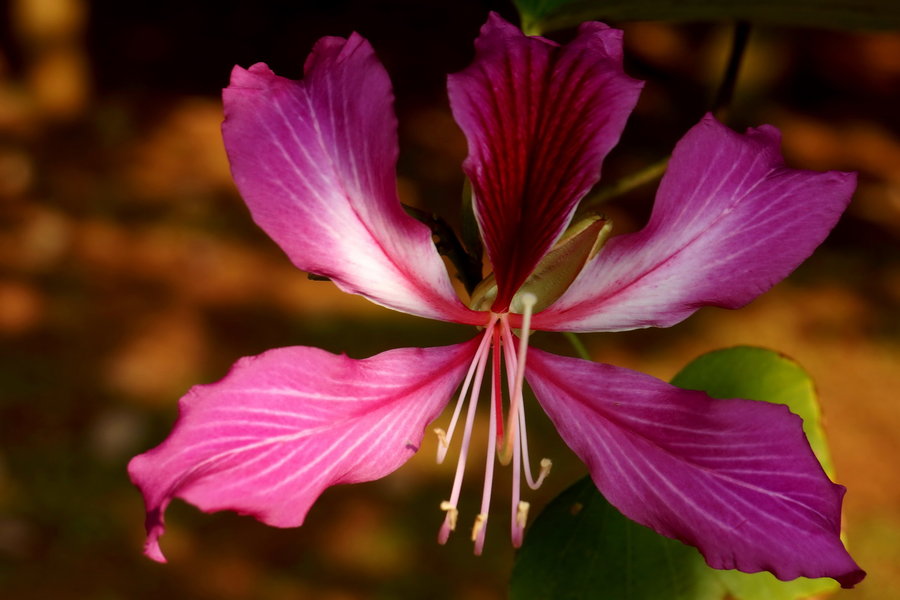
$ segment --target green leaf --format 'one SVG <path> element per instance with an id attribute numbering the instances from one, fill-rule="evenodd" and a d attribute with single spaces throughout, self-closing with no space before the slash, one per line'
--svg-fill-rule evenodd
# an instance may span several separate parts
<path id="1" fill-rule="evenodd" d="M 627 519 L 600 495 L 590 478 L 586 477 L 565 491 L 548 505 L 532 525 L 516 558 L 511 580 L 510 596 L 511 600 L 581 600 L 586 598 L 601 600 L 722 600 L 726 591 L 721 583 L 707 573 L 711 571 L 696 550 L 677 541 L 660 536 L 651 530 Z"/>
<path id="2" fill-rule="evenodd" d="M 575 26 L 586 20 L 609 20 L 613 21 L 644 20 L 701 21 L 742 20 L 769 24 L 840 29 L 894 29 L 900 27 L 900 3 L 895 0 L 514 0 L 521 16 L 523 30 L 529 34 L 538 34 L 545 31 Z"/>
<path id="3" fill-rule="evenodd" d="M 715 398 L 743 398 L 784 404 L 803 419 L 803 428 L 812 448 L 827 474 L 834 478 L 833 468 L 824 433 L 821 427 L 821 414 L 814 384 L 808 374 L 792 359 L 771 350 L 756 347 L 740 346 L 707 353 L 694 360 L 672 379 L 672 384 L 685 389 L 701 390 Z"/>
<path id="4" fill-rule="evenodd" d="M 833 468 L 824 433 L 821 426 L 821 413 L 814 385 L 808 374 L 793 360 L 776 352 L 761 348 L 743 346 L 707 353 L 694 360 L 672 379 L 672 383 L 679 387 L 704 391 L 714 398 L 731 398 L 738 397 L 784 404 L 803 419 L 803 428 L 813 450 L 829 477 L 834 477 Z M 802 578 L 789 582 L 781 582 L 769 573 L 744 574 L 738 571 L 711 571 L 723 584 L 734 598 L 741 600 L 793 600 L 837 589 L 839 585 L 831 578 L 813 579 Z"/>
<path id="5" fill-rule="evenodd" d="M 550 503 L 534 522 L 516 559 L 510 586 L 512 600 L 589 598 L 623 600 L 721 600 L 726 597 L 738 600 L 795 600 L 837 589 L 837 582 L 826 578 L 813 580 L 801 578 L 790 582 L 781 582 L 769 573 L 750 574 L 710 569 L 696 549 L 656 533 L 625 518 L 600 495 L 590 478 L 586 476 Z M 773 351 L 749 347 L 737 347 L 705 354 L 692 362 L 673 379 L 673 384 L 684 388 L 702 390 L 717 398 L 739 397 L 785 404 L 804 419 L 804 429 L 817 456 L 830 474 L 831 470 L 814 387 L 808 375 L 793 361 Z"/>

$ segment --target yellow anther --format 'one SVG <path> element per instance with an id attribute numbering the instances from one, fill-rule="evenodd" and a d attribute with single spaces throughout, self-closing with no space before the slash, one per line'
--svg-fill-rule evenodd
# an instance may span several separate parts
<path id="1" fill-rule="evenodd" d="M 442 501 L 439 508 L 447 513 L 447 526 L 451 531 L 455 530 L 457 522 L 458 516 L 458 509 L 452 504 L 448 501 Z"/>
<path id="2" fill-rule="evenodd" d="M 476 517 L 473 526 L 471 538 L 473 542 L 476 541 L 481 531 L 484 527 L 487 519 L 487 515 L 483 513 L 479 513 Z"/>
<path id="3" fill-rule="evenodd" d="M 446 431 L 441 428 L 436 428 L 432 431 L 437 435 L 440 446 L 444 449 L 448 448 L 449 442 L 446 435 Z"/>
<path id="4" fill-rule="evenodd" d="M 524 529 L 527 522 L 528 514 L 530 507 L 530 503 L 523 501 L 519 501 L 517 506 L 516 517 L 516 523 L 519 528 Z"/>
<path id="5" fill-rule="evenodd" d="M 552 466 L 552 461 L 547 458 L 542 458 L 540 462 L 540 466 L 541 468 L 539 476 L 539 481 L 541 481 L 548 476 L 551 470 Z"/>

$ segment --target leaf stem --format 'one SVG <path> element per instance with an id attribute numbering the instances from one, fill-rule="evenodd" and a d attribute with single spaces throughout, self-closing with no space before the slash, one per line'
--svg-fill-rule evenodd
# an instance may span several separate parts
<path id="1" fill-rule="evenodd" d="M 579 357 L 590 361 L 591 359 L 590 355 L 586 347 L 574 332 L 562 332 L 563 334 L 572 346 Z"/>
<path id="2" fill-rule="evenodd" d="M 724 121 L 731 105 L 742 60 L 748 43 L 751 27 L 748 21 L 738 20 L 735 25 L 730 55 L 726 65 L 722 80 L 715 97 L 711 110 L 720 121 Z"/>
<path id="3" fill-rule="evenodd" d="M 617 197 L 643 185 L 650 183 L 661 177 L 668 165 L 669 157 L 666 157 L 630 175 L 624 177 L 609 185 L 602 187 L 582 201 L 579 212 L 586 212 L 594 209 L 613 198 Z"/>

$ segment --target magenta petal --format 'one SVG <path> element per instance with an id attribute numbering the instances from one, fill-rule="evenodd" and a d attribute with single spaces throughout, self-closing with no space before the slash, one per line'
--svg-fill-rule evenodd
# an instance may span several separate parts
<path id="1" fill-rule="evenodd" d="M 163 514 L 170 500 L 178 496 L 207 512 L 229 510 L 251 515 L 272 526 L 285 527 L 301 525 L 312 503 L 330 485 L 375 480 L 397 469 L 418 450 L 425 426 L 438 416 L 458 383 L 474 351 L 475 341 L 441 348 L 391 350 L 362 361 L 307 347 L 282 348 L 240 360 L 220 383 L 193 387 L 180 401 L 180 415 L 171 434 L 161 445 L 131 460 L 129 468 L 130 477 L 143 493 L 147 510 L 147 540 L 144 552 L 153 559 L 165 562 L 157 541 L 164 529 Z"/>
<path id="2" fill-rule="evenodd" d="M 452 287 L 444 265 L 435 248 L 428 227 L 405 214 L 398 200 L 395 172 L 397 155 L 396 122 L 392 107 L 393 98 L 389 78 L 366 40 L 355 34 L 348 39 L 324 38 L 318 42 L 305 64 L 305 78 L 298 82 L 276 76 L 261 62 L 247 70 L 235 67 L 229 87 L 223 93 L 226 117 L 222 132 L 236 183 L 256 222 L 276 241 L 299 268 L 331 278 L 345 291 L 361 294 L 380 304 L 421 316 L 471 323 L 473 316 L 460 302 Z"/>
<path id="3" fill-rule="evenodd" d="M 708 115 L 679 142 L 660 186 L 651 220 L 641 232 L 614 237 L 557 302 L 533 319 L 535 328 L 572 331 L 617 330 L 677 324 L 704 304 L 737 309 L 785 277 L 813 252 L 829 233 L 848 204 L 856 185 L 854 173 L 801 171 L 785 167 L 780 152 L 780 135 L 771 125 L 749 130 L 743 135 L 733 132 Z"/>
<path id="4" fill-rule="evenodd" d="M 626 120 L 636 102 L 642 84 L 625 75 L 622 65 L 622 33 L 597 22 L 582 25 L 575 40 L 562 47 L 546 39 L 527 36 L 495 14 L 491 14 L 476 43 L 476 59 L 470 67 L 449 77 L 448 84 L 452 113 L 468 139 L 469 153 L 463 168 L 472 182 L 476 214 L 496 276 L 499 294 L 493 309 L 504 310 L 517 290 L 565 228 L 579 200 L 599 179 L 602 160 L 618 140 Z"/>
<path id="5" fill-rule="evenodd" d="M 831 577 L 850 588 L 865 576 L 846 551 L 839 537 L 841 504 L 845 488 L 829 481 L 805 439 L 801 420 L 783 405 L 739 399 L 719 400 L 700 392 L 679 389 L 649 376 L 608 365 L 557 356 L 532 349 L 528 357 L 528 382 L 564 440 L 587 465 L 600 492 L 626 516 L 661 533 L 697 547 L 713 568 L 750 572 L 769 571 L 783 581 L 800 577 Z"/>

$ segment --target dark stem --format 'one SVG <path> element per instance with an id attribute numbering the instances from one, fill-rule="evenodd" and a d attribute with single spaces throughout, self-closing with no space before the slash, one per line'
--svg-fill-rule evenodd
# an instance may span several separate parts
<path id="1" fill-rule="evenodd" d="M 427 225 L 430 229 L 435 239 L 436 248 L 440 254 L 447 257 L 457 269 L 457 275 L 470 295 L 482 278 L 482 267 L 481 262 L 466 252 L 452 228 L 440 217 L 417 208 L 403 204 L 403 208 L 411 216 Z"/>
<path id="2" fill-rule="evenodd" d="M 720 121 L 724 121 L 733 98 L 739 71 L 749 38 L 751 27 L 750 23 L 746 21 L 736 21 L 730 55 L 725 70 L 722 81 L 715 98 L 711 110 Z"/>

